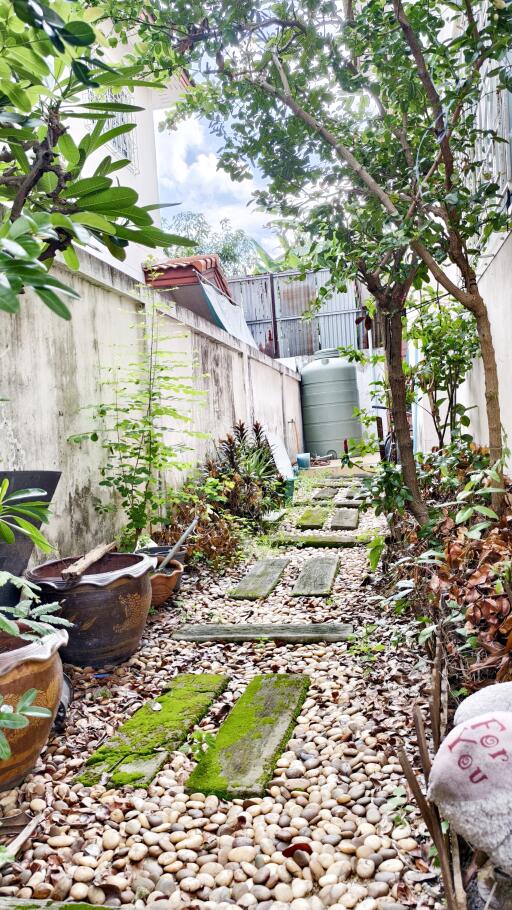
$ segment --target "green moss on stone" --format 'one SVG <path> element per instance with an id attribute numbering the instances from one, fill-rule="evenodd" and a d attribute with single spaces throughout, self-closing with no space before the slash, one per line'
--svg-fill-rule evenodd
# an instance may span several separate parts
<path id="1" fill-rule="evenodd" d="M 275 767 L 276 763 L 293 731 L 296 719 L 304 702 L 310 682 L 307 677 L 282 674 L 272 674 L 257 677 L 249 684 L 221 727 L 213 745 L 201 758 L 187 783 L 187 791 L 213 794 L 223 799 L 262 795 Z"/>
<path id="2" fill-rule="evenodd" d="M 106 772 L 110 772 L 125 759 L 132 761 L 144 756 L 150 756 L 162 748 L 172 752 L 183 743 L 191 727 L 202 719 L 211 704 L 226 688 L 229 679 L 225 676 L 210 674 L 182 674 L 173 679 L 167 691 L 153 701 L 146 704 L 124 723 L 114 736 L 89 757 L 86 763 L 86 769 L 78 779 L 87 786 L 93 785 Z M 158 710 L 153 708 L 155 702 L 162 707 Z"/>
<path id="3" fill-rule="evenodd" d="M 329 514 L 329 510 L 324 508 L 310 508 L 305 510 L 296 523 L 296 528 L 313 529 L 321 529 L 327 519 Z"/>

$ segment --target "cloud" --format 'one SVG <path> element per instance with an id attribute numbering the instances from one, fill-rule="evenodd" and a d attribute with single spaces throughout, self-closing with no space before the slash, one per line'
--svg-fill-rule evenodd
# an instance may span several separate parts
<path id="1" fill-rule="evenodd" d="M 256 239 L 272 254 L 278 247 L 274 233 L 268 227 L 269 217 L 267 213 L 257 211 L 252 200 L 253 192 L 262 184 L 255 178 L 234 182 L 227 173 L 218 169 L 218 158 L 215 150 L 216 138 L 209 135 L 207 123 L 194 118 L 189 118 L 179 124 L 175 130 L 157 133 L 157 155 L 161 202 L 178 202 L 181 206 L 174 211 L 200 211 L 215 228 L 223 218 L 228 218 L 235 227 L 244 229 L 248 234 Z"/>

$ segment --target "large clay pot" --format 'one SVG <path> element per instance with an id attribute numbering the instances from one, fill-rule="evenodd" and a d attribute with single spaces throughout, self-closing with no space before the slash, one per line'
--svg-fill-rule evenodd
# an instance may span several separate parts
<path id="1" fill-rule="evenodd" d="M 9 789 L 18 785 L 35 765 L 38 757 L 45 745 L 60 702 L 63 679 L 63 671 L 58 649 L 68 641 L 67 631 L 57 629 L 35 642 L 28 642 L 3 632 L 0 633 L 0 691 L 5 703 L 15 707 L 18 700 L 27 690 L 34 688 L 38 692 L 32 704 L 48 708 L 52 712 L 50 717 L 30 718 L 28 727 L 15 730 L 3 730 L 11 748 L 11 758 L 0 761 L 0 790 Z"/>
<path id="2" fill-rule="evenodd" d="M 26 573 L 29 580 L 40 586 L 42 602 L 60 601 L 60 614 L 74 625 L 69 631 L 69 644 L 62 651 L 62 659 L 72 665 L 99 667 L 109 664 L 122 662 L 132 655 L 139 646 L 151 604 L 151 585 L 150 576 L 157 560 L 141 554 L 109 553 L 91 566 L 84 575 L 71 583 L 63 582 L 61 571 L 80 557 L 49 561 Z"/>

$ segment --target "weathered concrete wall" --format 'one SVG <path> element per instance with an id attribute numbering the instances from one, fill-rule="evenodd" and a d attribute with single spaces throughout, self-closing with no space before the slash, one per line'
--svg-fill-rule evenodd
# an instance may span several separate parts
<path id="1" fill-rule="evenodd" d="M 1 466 L 7 469 L 57 469 L 63 472 L 54 501 L 48 536 L 62 555 L 77 553 L 113 535 L 115 522 L 112 516 L 99 516 L 94 507 L 94 496 L 108 502 L 108 492 L 99 487 L 102 450 L 98 443 L 71 444 L 67 437 L 92 429 L 88 408 L 106 398 L 100 382 L 110 366 L 141 360 L 145 345 L 140 318 L 148 292 L 118 270 L 90 255 L 82 254 L 80 273 L 70 274 L 58 265 L 54 273 L 75 286 L 82 298 L 73 304 L 73 318 L 68 324 L 51 313 L 42 303 L 27 294 L 16 317 L 2 316 L 7 330 L 0 338 L 0 398 L 8 399 L 0 404 Z M 192 438 L 179 431 L 171 434 L 172 440 L 190 447 L 184 457 L 194 464 L 212 448 L 212 440 L 225 433 L 237 419 L 261 421 L 268 430 L 282 435 L 292 458 L 302 445 L 299 375 L 183 309 L 173 306 L 162 297 L 156 298 L 171 315 L 160 315 L 160 327 L 170 354 L 185 364 L 179 372 L 193 378 L 193 387 L 204 390 L 204 397 L 183 403 L 183 410 L 192 418 L 188 427 L 213 438 Z"/>

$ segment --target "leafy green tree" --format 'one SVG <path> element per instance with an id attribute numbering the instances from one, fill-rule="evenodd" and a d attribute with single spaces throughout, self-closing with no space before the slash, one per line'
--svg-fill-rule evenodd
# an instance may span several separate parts
<path id="1" fill-rule="evenodd" d="M 488 90 L 487 74 L 491 71 L 504 87 L 510 81 L 505 56 L 510 45 L 512 6 L 499 0 L 485 9 L 471 0 L 409 0 L 351 2 L 290 0 L 241 3 L 237 0 L 179 0 L 158 4 L 151 18 L 145 16 L 143 0 L 106 0 L 106 9 L 121 32 L 137 29 L 158 67 L 172 48 L 195 80 L 182 106 L 182 114 L 197 112 L 209 118 L 214 132 L 222 139 L 221 164 L 235 179 L 242 179 L 255 162 L 267 179 L 267 188 L 259 194 L 259 202 L 299 223 L 313 235 L 316 263 L 329 268 L 337 285 L 358 276 L 370 291 L 385 321 L 385 343 L 394 421 L 401 454 L 404 479 L 411 493 L 411 509 L 422 524 L 428 516 L 421 499 L 406 414 L 406 385 L 402 365 L 402 320 L 410 291 L 434 280 L 475 316 L 483 361 L 491 456 L 498 460 L 502 450 L 497 368 L 488 314 L 477 279 L 478 257 L 491 233 L 504 228 L 506 219 L 497 185 L 481 166 L 478 142 L 499 139 L 492 130 L 478 128 L 474 112 Z"/>
<path id="2" fill-rule="evenodd" d="M 180 212 L 171 219 L 166 226 L 189 240 L 194 242 L 195 246 L 194 253 L 203 254 L 213 253 L 218 255 L 222 266 L 228 276 L 241 275 L 251 270 L 256 262 L 256 254 L 254 242 L 244 230 L 233 226 L 229 219 L 225 218 L 220 221 L 219 230 L 215 230 L 203 214 L 192 212 Z M 166 251 L 170 257 L 179 257 L 190 253 L 189 244 L 185 243 L 175 243 Z"/>
<path id="3" fill-rule="evenodd" d="M 163 78 L 149 82 L 145 76 L 143 63 L 135 58 L 114 69 L 105 60 L 106 39 L 94 23 L 100 11 L 84 10 L 84 4 L 65 0 L 0 0 L 0 35 L 2 54 L 0 65 L 0 203 L 3 209 L 0 225 L 0 309 L 13 314 L 19 310 L 21 292 L 30 287 L 49 308 L 66 319 L 71 313 L 63 299 L 77 297 L 77 293 L 50 274 L 51 265 L 59 251 L 71 269 L 79 268 L 75 244 L 101 245 L 121 261 L 129 242 L 134 241 L 153 248 L 179 240 L 153 224 L 151 211 L 159 206 L 140 206 L 136 191 L 120 183 L 116 173 L 130 162 L 115 160 L 106 152 L 93 171 L 89 163 L 91 156 L 118 136 L 135 128 L 133 123 L 113 125 L 112 118 L 118 112 L 136 113 L 142 108 L 115 100 L 118 90 L 143 85 L 163 86 Z M 76 144 L 68 129 L 76 118 L 84 120 L 83 138 Z"/>
<path id="4" fill-rule="evenodd" d="M 457 391 L 462 384 L 480 350 L 474 317 L 455 302 L 442 302 L 434 298 L 421 305 L 417 316 L 407 330 L 407 336 L 420 346 L 420 360 L 411 370 L 411 376 L 414 386 L 423 394 L 427 396 L 440 448 L 444 447 L 449 432 L 451 441 L 461 428 L 469 425 L 469 418 L 463 405 L 457 402 Z"/>

